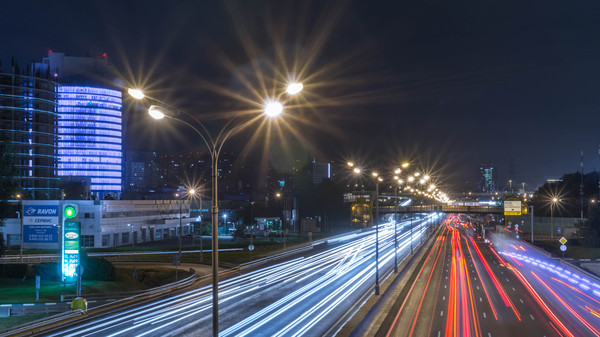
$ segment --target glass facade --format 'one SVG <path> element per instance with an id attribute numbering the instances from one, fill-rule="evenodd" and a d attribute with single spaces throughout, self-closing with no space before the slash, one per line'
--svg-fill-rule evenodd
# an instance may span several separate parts
<path id="1" fill-rule="evenodd" d="M 56 157 L 57 151 L 57 144 L 56 83 L 43 78 L 16 74 L 0 74 L 0 132 L 7 134 L 11 141 L 17 173 L 15 177 L 18 184 L 19 193 L 23 195 L 23 198 L 40 200 L 57 199 L 59 194 Z"/>
<path id="2" fill-rule="evenodd" d="M 90 189 L 91 193 L 101 197 L 107 194 L 118 194 L 122 189 L 122 91 L 103 88 L 84 86 L 63 85 L 58 87 L 58 176 L 73 176 L 90 177 L 91 182 Z"/>

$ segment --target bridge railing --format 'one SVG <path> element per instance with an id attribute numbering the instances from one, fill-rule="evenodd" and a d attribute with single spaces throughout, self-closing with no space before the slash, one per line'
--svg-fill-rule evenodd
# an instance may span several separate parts
<path id="1" fill-rule="evenodd" d="M 504 210 L 502 206 L 467 206 L 445 205 L 423 205 L 401 206 L 396 207 L 392 205 L 387 206 L 379 206 L 380 211 L 392 213 L 396 211 L 400 213 L 420 213 L 433 212 L 456 213 L 471 213 L 494 214 L 503 214 Z"/>

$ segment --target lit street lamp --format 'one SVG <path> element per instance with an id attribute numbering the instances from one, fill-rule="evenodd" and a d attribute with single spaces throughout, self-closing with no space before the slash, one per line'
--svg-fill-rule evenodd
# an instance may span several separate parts
<path id="1" fill-rule="evenodd" d="M 559 198 L 553 197 L 550 204 L 551 208 L 551 239 L 553 239 L 554 230 L 553 223 L 553 211 L 554 207 L 560 200 Z"/>
<path id="2" fill-rule="evenodd" d="M 183 123 L 192 128 L 201 138 L 207 147 L 211 156 L 212 180 L 212 203 L 211 210 L 212 232 L 212 286 L 213 298 L 212 300 L 213 336 L 217 337 L 219 333 L 218 314 L 219 314 L 218 305 L 218 220 L 218 159 L 224 144 L 230 136 L 251 124 L 253 120 L 241 123 L 231 127 L 231 119 L 214 138 L 204 125 L 195 117 L 182 111 L 177 110 L 177 115 L 173 111 L 169 111 L 153 104 L 148 110 L 149 115 L 153 118 L 159 120 L 166 117 Z M 283 112 L 283 104 L 276 100 L 266 100 L 263 105 L 263 112 L 266 117 L 271 118 L 278 118 Z M 131 89 L 127 91 L 133 98 L 142 99 L 145 97 L 140 89 Z M 180 113 L 184 113 L 195 121 L 200 126 L 201 130 L 188 122 L 178 117 Z M 156 101 L 165 105 L 171 106 L 160 101 Z M 302 88 L 295 93 L 297 94 Z"/>

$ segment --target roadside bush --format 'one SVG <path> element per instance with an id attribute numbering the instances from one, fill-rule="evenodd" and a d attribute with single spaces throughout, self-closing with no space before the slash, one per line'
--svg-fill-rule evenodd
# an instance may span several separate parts
<path id="1" fill-rule="evenodd" d="M 41 280 L 53 280 L 55 281 L 60 279 L 60 268 L 58 263 L 52 262 L 43 263 L 36 265 L 33 267 L 35 275 L 40 275 Z"/>
<path id="2" fill-rule="evenodd" d="M 91 258 L 86 256 L 82 263 L 84 267 L 83 278 L 85 280 L 110 281 L 115 281 L 115 269 L 113 264 L 109 261 L 104 258 L 96 257 Z"/>
<path id="3" fill-rule="evenodd" d="M 22 278 L 27 276 L 27 272 L 28 266 L 27 264 L 2 264 L 4 265 L 0 265 L 0 276 L 4 278 Z"/>

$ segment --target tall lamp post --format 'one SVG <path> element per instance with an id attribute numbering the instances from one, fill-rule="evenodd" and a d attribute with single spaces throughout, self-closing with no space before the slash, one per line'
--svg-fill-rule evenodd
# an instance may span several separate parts
<path id="1" fill-rule="evenodd" d="M 23 260 L 23 241 L 24 243 L 23 236 L 24 232 L 23 223 L 23 205 L 22 196 L 19 194 L 17 194 L 16 197 L 19 201 L 19 211 L 17 211 L 20 221 L 20 257 L 21 263 Z"/>
<path id="2" fill-rule="evenodd" d="M 375 211 L 375 234 L 376 238 L 375 243 L 375 295 L 380 295 L 379 282 L 379 264 L 378 266 L 379 258 L 379 242 L 378 238 L 379 216 L 379 183 L 384 180 L 376 172 L 372 172 L 372 176 L 375 182 Z M 355 166 L 355 164 L 351 162 L 346 163 L 349 167 L 353 167 L 353 173 L 357 175 L 361 174 L 361 169 Z"/>
<path id="3" fill-rule="evenodd" d="M 378 243 L 379 243 L 378 237 L 379 227 L 379 183 L 384 180 L 375 172 L 373 172 L 372 175 L 375 180 L 375 185 L 376 189 L 375 194 L 375 214 L 376 222 L 375 227 L 376 225 L 375 231 L 376 235 L 375 248 L 375 253 L 376 257 L 375 262 L 375 295 L 380 295 L 379 282 L 379 264 L 378 266 L 379 258 L 379 247 Z"/>
<path id="4" fill-rule="evenodd" d="M 283 249 L 286 249 L 286 244 L 287 224 L 287 200 L 285 194 L 278 192 L 275 196 L 282 199 L 283 201 L 283 219 L 282 223 L 283 239 Z"/>
<path id="5" fill-rule="evenodd" d="M 211 156 L 211 168 L 212 200 L 211 211 L 212 233 L 212 288 L 213 298 L 212 300 L 213 336 L 217 337 L 219 333 L 218 302 L 218 193 L 218 159 L 224 144 L 229 137 L 253 123 L 253 120 L 241 123 L 235 126 L 231 126 L 233 119 L 229 120 L 214 138 L 204 124 L 194 116 L 171 106 L 159 100 L 153 99 L 158 102 L 171 108 L 171 110 L 152 104 L 148 110 L 148 114 L 156 120 L 160 120 L 166 117 L 180 122 L 192 128 L 200 137 L 206 145 Z M 271 119 L 275 119 L 283 113 L 284 105 L 277 100 L 269 99 L 264 102 L 263 107 L 263 115 Z M 287 87 L 286 92 L 290 95 L 295 95 L 299 93 L 303 87 L 301 83 L 290 83 Z M 129 95 L 138 100 L 142 100 L 146 97 L 141 90 L 130 88 L 128 91 Z M 179 117 L 182 113 L 189 117 L 200 126 L 200 129 Z"/>
<path id="6" fill-rule="evenodd" d="M 553 218 L 553 210 L 555 205 L 561 200 L 557 199 L 559 198 L 553 197 L 551 201 L 551 238 L 552 240 L 554 238 L 553 233 L 554 235 Z"/>

